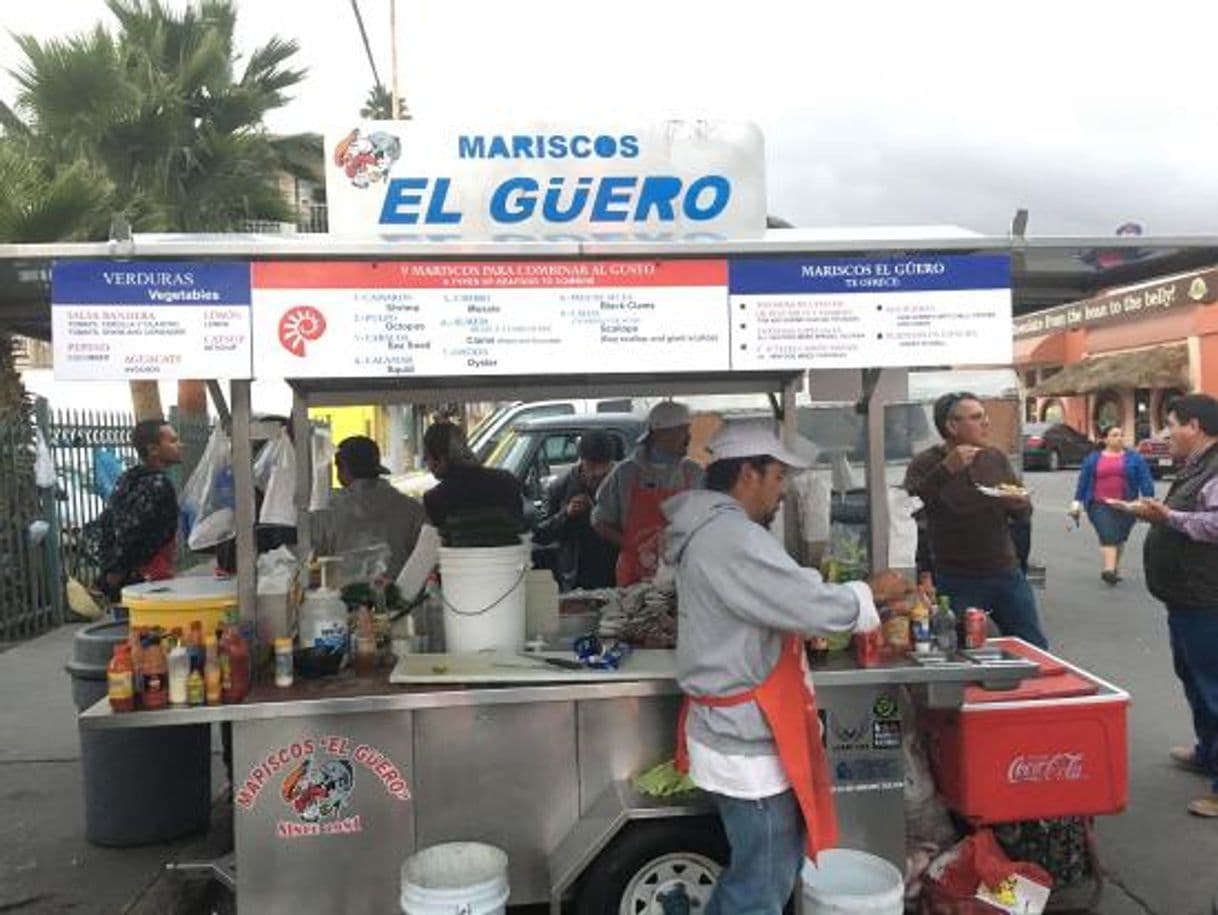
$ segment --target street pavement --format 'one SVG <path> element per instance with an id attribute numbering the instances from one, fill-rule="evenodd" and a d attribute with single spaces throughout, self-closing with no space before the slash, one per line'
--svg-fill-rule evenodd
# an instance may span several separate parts
<path id="1" fill-rule="evenodd" d="M 1122 584 L 1112 588 L 1100 581 L 1097 543 L 1087 523 L 1075 531 L 1064 516 L 1077 474 L 1069 472 L 1029 474 L 1036 510 L 1032 558 L 1048 567 L 1042 607 L 1045 626 L 1056 652 L 1131 692 L 1134 700 L 1130 713 L 1130 804 L 1125 814 L 1100 819 L 1098 850 L 1112 877 L 1097 910 L 1107 915 L 1209 915 L 1218 887 L 1218 822 L 1188 816 L 1186 802 L 1206 789 L 1205 780 L 1173 768 L 1165 755 L 1170 744 L 1188 741 L 1191 731 L 1188 711 L 1171 667 L 1164 611 L 1145 590 L 1140 557 L 1142 530 L 1135 530 Z M 123 850 L 99 849 L 84 842 L 78 744 L 68 679 L 61 666 L 69 658 L 74 627 L 66 627 L 0 654 L 0 764 L 0 912 L 41 913 L 164 913 L 180 910 L 166 900 L 162 868 L 169 859 L 193 855 L 184 843 Z"/>
<path id="2" fill-rule="evenodd" d="M 1077 531 L 1064 515 L 1072 496 L 1076 472 L 1029 473 L 1026 480 L 1034 493 L 1033 561 L 1047 566 L 1047 583 L 1042 605 L 1043 621 L 1055 652 L 1130 692 L 1133 700 L 1129 716 L 1130 802 L 1125 814 L 1099 820 L 1099 852 L 1112 877 L 1099 908 L 1106 915 L 1150 912 L 1159 915 L 1211 915 L 1212 902 L 1218 892 L 1218 820 L 1201 820 L 1186 813 L 1187 801 L 1207 791 L 1206 779 L 1174 768 L 1166 757 L 1169 745 L 1191 742 L 1191 718 L 1172 668 L 1164 609 L 1146 591 L 1140 557 L 1145 527 L 1136 526 L 1122 571 L 1125 580 L 1113 588 L 1100 580 L 1098 542 L 1085 518 Z"/>

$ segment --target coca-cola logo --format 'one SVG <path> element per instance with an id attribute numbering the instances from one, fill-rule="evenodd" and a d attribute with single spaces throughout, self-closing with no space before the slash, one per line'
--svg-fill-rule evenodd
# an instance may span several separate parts
<path id="1" fill-rule="evenodd" d="M 1007 771 L 1007 779 L 1010 784 L 1045 782 L 1081 781 L 1085 778 L 1084 754 L 1079 752 L 1071 753 L 1039 754 L 1021 754 L 1012 759 Z"/>

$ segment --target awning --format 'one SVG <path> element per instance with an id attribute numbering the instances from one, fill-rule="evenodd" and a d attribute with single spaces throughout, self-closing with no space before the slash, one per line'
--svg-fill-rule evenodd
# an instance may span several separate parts
<path id="1" fill-rule="evenodd" d="M 1047 364 L 1060 364 L 1066 362 L 1066 333 L 1056 333 L 1047 337 L 1028 339 L 1016 339 L 1014 343 L 1014 364 L 1021 367 L 1030 365 Z"/>
<path id="2" fill-rule="evenodd" d="M 1066 396 L 1091 393 L 1108 388 L 1178 388 L 1187 390 L 1190 386 L 1189 358 L 1187 347 L 1183 345 L 1173 345 L 1107 356 L 1092 357 L 1065 367 L 1061 371 L 1044 381 L 1030 392 L 1034 396 Z"/>

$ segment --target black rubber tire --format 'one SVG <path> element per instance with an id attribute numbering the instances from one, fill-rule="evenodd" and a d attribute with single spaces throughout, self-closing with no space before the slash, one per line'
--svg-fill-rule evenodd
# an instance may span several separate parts
<path id="1" fill-rule="evenodd" d="M 1049 452 L 1047 464 L 1047 469 L 1052 472 L 1060 471 L 1063 467 L 1060 452 L 1053 450 Z"/>
<path id="2" fill-rule="evenodd" d="M 683 851 L 699 854 L 725 867 L 729 857 L 729 848 L 717 817 L 707 816 L 654 821 L 636 821 L 625 828 L 587 869 L 577 891 L 575 910 L 576 915 L 618 915 L 622 895 L 636 874 L 650 862 L 665 855 Z"/>

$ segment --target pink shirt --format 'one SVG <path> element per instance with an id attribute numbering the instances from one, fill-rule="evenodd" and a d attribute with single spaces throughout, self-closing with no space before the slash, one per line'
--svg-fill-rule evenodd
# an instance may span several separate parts
<path id="1" fill-rule="evenodd" d="M 1123 500 L 1126 494 L 1125 456 L 1123 452 L 1114 454 L 1106 451 L 1101 453 L 1096 470 L 1096 477 L 1094 491 L 1094 501 L 1102 503 L 1108 499 Z"/>

